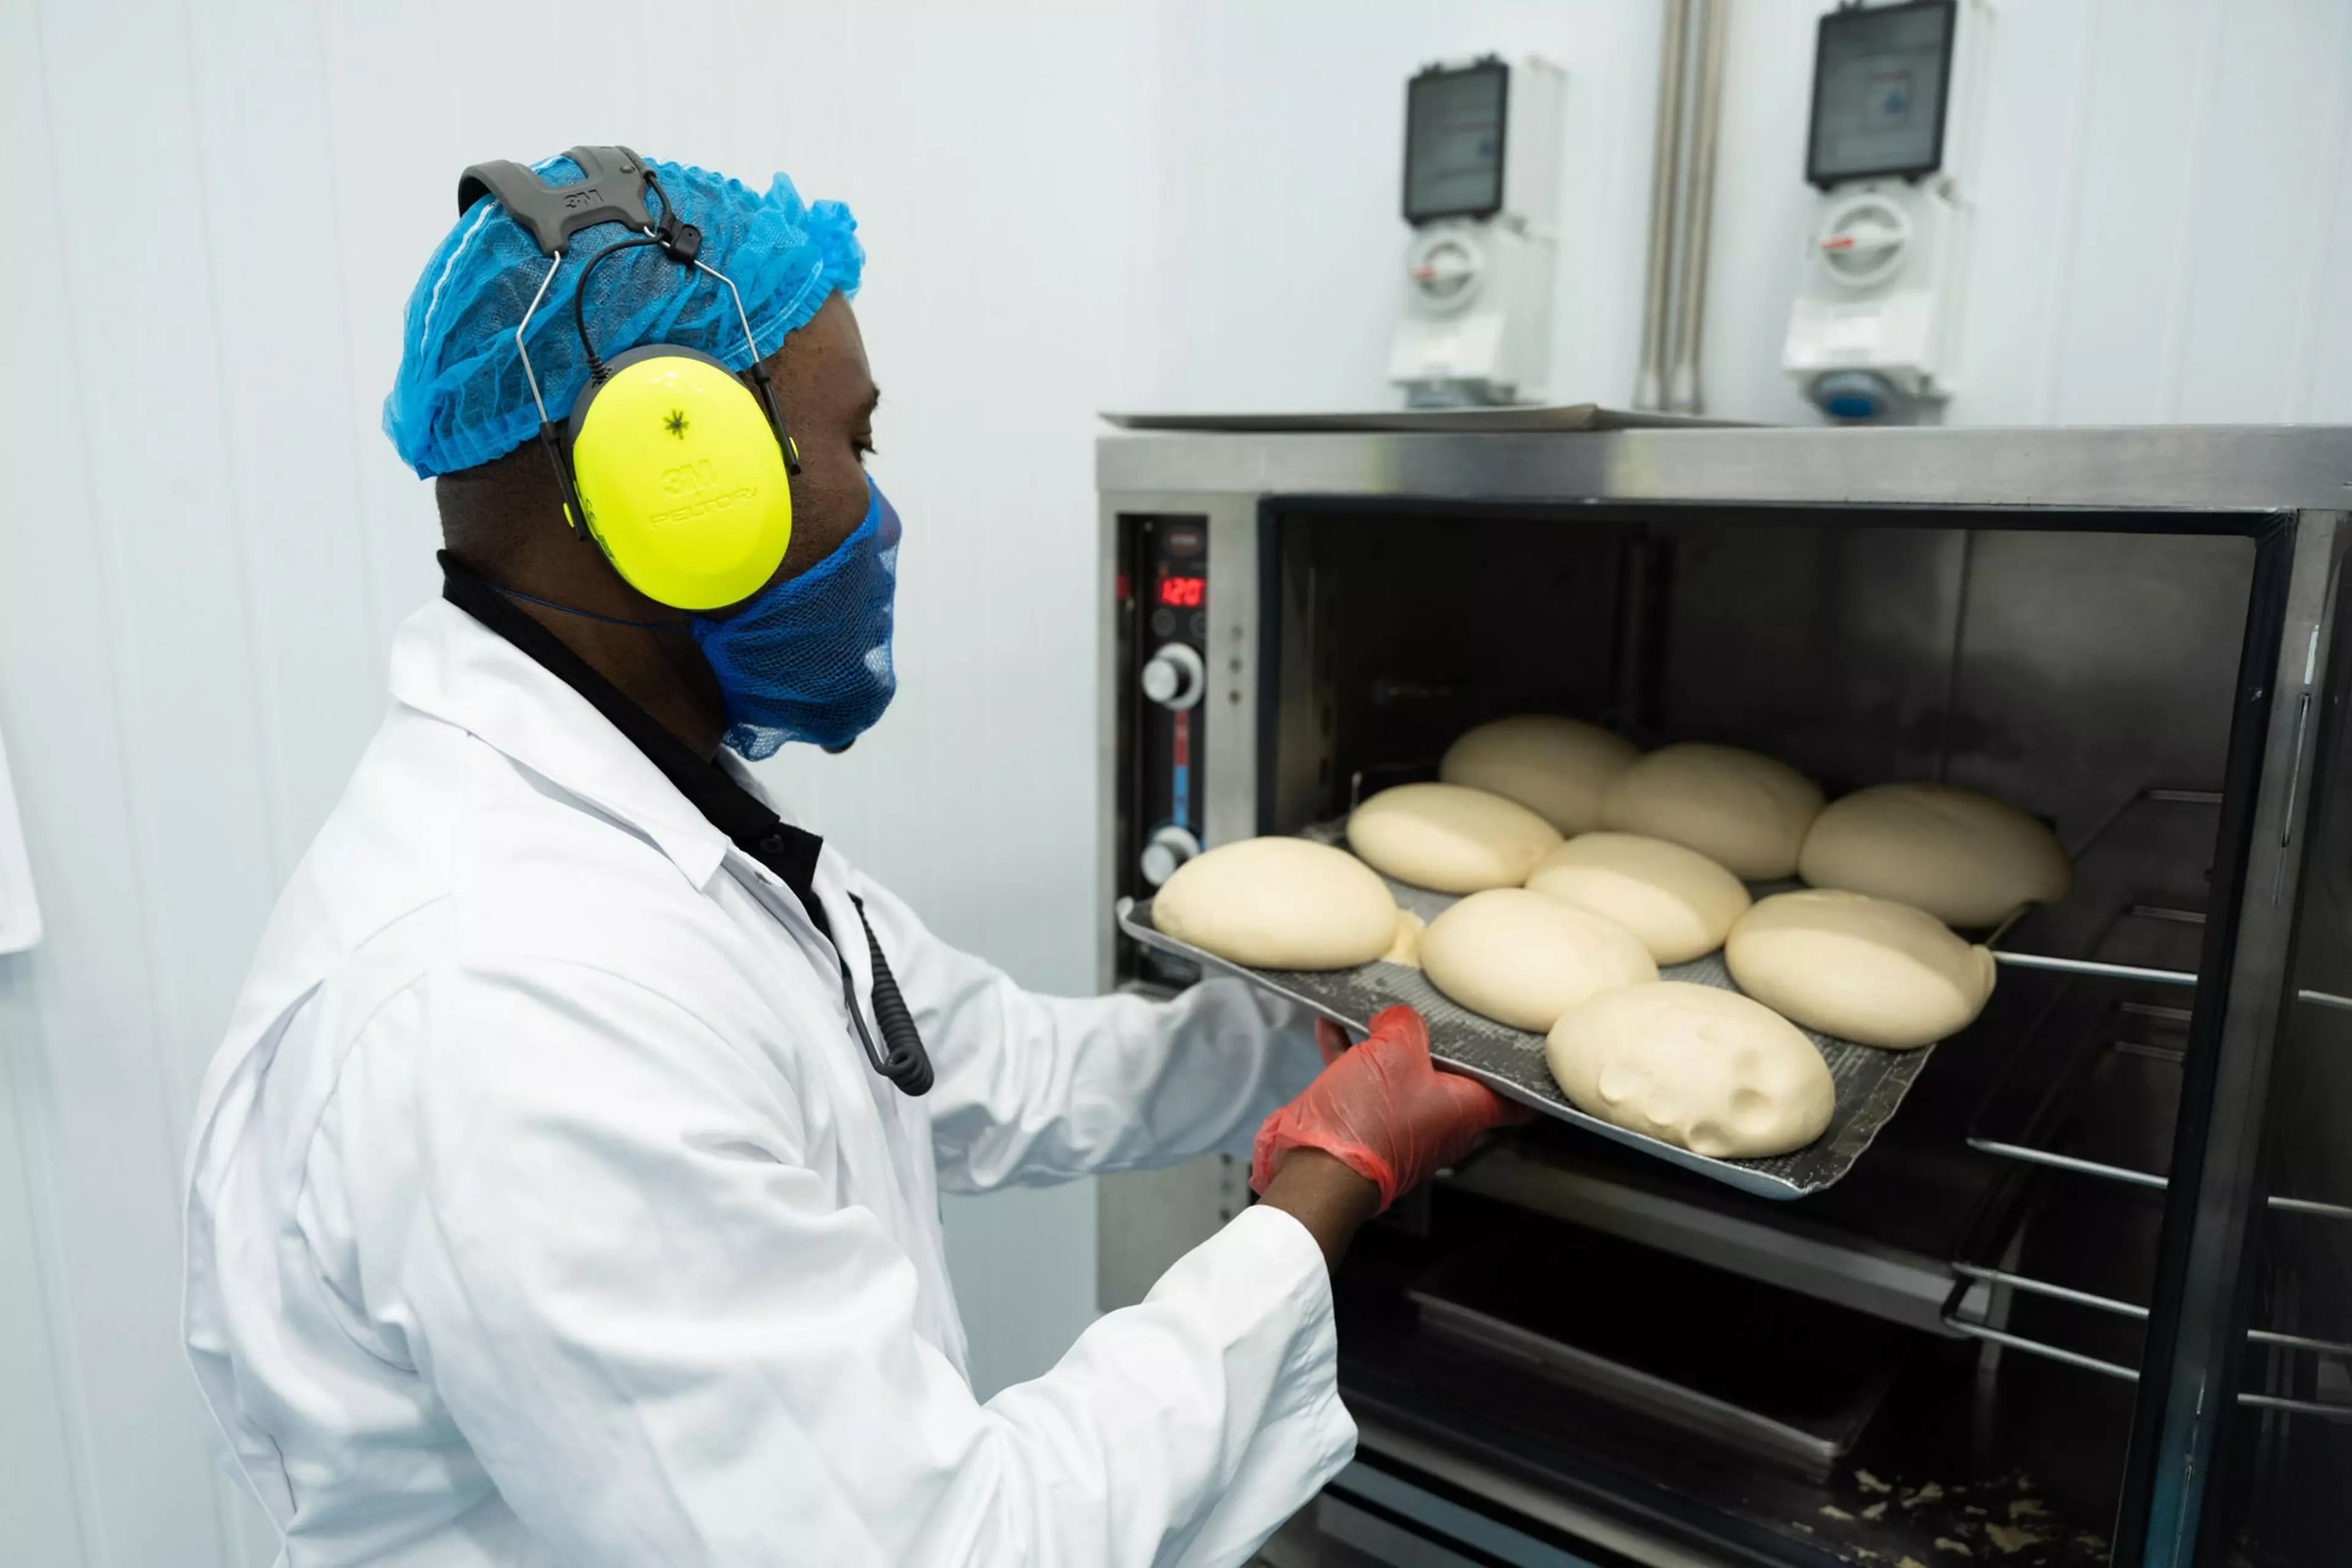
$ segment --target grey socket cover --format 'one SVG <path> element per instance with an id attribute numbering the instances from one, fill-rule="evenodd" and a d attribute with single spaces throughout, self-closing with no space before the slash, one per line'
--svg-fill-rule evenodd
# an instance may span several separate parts
<path id="1" fill-rule="evenodd" d="M 585 178 L 571 185 L 551 186 L 528 166 L 505 159 L 479 163 L 464 170 L 457 193 L 461 216 L 486 194 L 496 197 L 511 217 L 527 226 L 545 255 L 558 257 L 577 230 L 608 222 L 621 222 L 635 232 L 654 227 L 646 201 L 646 174 L 644 163 L 632 150 L 618 146 L 574 146 L 564 154 L 580 167 Z"/>

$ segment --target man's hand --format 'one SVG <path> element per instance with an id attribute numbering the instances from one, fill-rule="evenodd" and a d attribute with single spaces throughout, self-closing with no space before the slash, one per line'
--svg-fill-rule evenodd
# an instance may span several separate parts
<path id="1" fill-rule="evenodd" d="M 1308 1226 L 1333 1261 L 1356 1226 L 1466 1151 L 1477 1134 L 1499 1124 L 1528 1120 L 1530 1114 L 1467 1078 L 1438 1072 L 1430 1061 L 1426 1024 L 1411 1007 L 1393 1006 L 1374 1016 L 1370 1037 L 1350 1049 L 1337 1028 L 1318 1024 L 1318 1040 L 1328 1065 L 1302 1095 L 1265 1121 L 1255 1140 L 1251 1184 L 1268 1203 L 1292 1213 Z M 1359 1178 L 1354 1205 L 1335 1199 L 1340 1184 L 1324 1160 L 1314 1160 L 1316 1212 L 1311 1215 L 1291 1205 L 1288 1174 L 1300 1151 L 1317 1151 Z M 1329 1237 L 1318 1227 L 1347 1220 L 1344 1232 Z"/>

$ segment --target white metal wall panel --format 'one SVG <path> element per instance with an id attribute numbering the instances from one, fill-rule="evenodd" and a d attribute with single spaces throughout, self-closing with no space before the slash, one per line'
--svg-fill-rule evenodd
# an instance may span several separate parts
<path id="1" fill-rule="evenodd" d="M 1050 988 L 1087 984 L 1091 922 L 1092 417 L 1129 328 L 1134 57 L 1126 14 L 1070 1 L 973 10 L 937 4 L 793 13 L 743 0 L 697 14 L 739 38 L 725 51 L 609 47 L 641 31 L 642 7 L 499 5 L 101 4 L 0 0 L 6 110 L 25 208 L 55 216 L 61 240 L 7 247 L 7 357 L 40 374 L 7 376 L 0 502 L 0 700 L 50 930 L 40 949 L 0 963 L 0 1309 L 1 1555 L 72 1568 L 243 1568 L 269 1559 L 267 1525 L 214 1470 L 177 1339 L 179 1177 L 193 1095 L 276 889 L 333 800 L 383 706 L 382 664 L 393 626 L 435 590 L 431 493 L 393 458 L 378 429 L 405 300 L 466 162 L 610 138 L 751 175 L 784 164 L 810 195 L 852 199 L 874 255 L 863 318 L 888 402 L 878 471 L 908 518 L 898 708 L 849 758 L 796 760 L 779 770 L 817 826 L 902 887 L 941 931 Z M 1044 1370 L 1091 1313 L 1093 1204 L 1084 1187 L 950 1204 L 950 1241 L 984 1390 Z"/>
<path id="2" fill-rule="evenodd" d="M 2043 416 L 2063 423 L 2141 423 L 2165 419 L 2179 361 L 2179 333 L 2161 327 L 2177 317 L 2191 255 L 2191 198 L 2210 74 L 2201 58 L 2220 26 L 2221 10 L 2200 0 L 2149 0 L 2130 16 L 2100 14 L 2092 24 L 2089 74 L 2080 94 L 2053 107 L 2053 119 L 2067 124 L 2071 144 L 2062 149 L 2072 212 L 2053 237 L 2054 272 L 2071 306 L 2046 341 L 2042 376 Z M 2109 172 L 2139 168 L 2168 173 L 2162 179 L 2114 179 Z"/>
<path id="3" fill-rule="evenodd" d="M 2265 422 L 2310 418 L 2305 401 L 2332 217 L 2324 201 L 2344 138 L 2352 83 L 2345 69 L 2352 30 L 2352 5 L 2299 0 L 2243 0 L 2228 7 L 2203 67 L 2211 78 L 2200 93 L 2201 132 L 2189 180 L 2189 272 L 2179 296 L 2181 349 L 2167 416 L 2184 420 Z M 2112 175 L 2159 184 L 2166 173 L 2117 162 Z M 2126 5 L 2113 18 L 2118 30 L 2137 24 Z"/>
<path id="4" fill-rule="evenodd" d="M 45 1296 L 47 1270 L 34 1262 L 45 1254 L 32 1188 L 36 1153 L 24 1141 L 13 1062 L 0 1058 L 0 1524 L 11 1556 L 29 1563 L 75 1564 L 83 1562 L 72 1444 L 68 1441 L 58 1331 Z M 19 1025 L 26 1012 L 8 973 L 11 961 L 0 957 L 0 1038 Z"/>
<path id="5" fill-rule="evenodd" d="M 214 381 L 190 349 L 212 330 L 200 249 L 177 271 L 140 263 L 161 232 L 136 223 L 118 168 L 161 186 L 163 210 L 187 204 L 194 181 L 184 61 L 172 59 L 177 10 L 108 16 L 16 5 L 9 14 L 10 111 L 22 200 L 73 240 L 9 247 L 8 338 L 11 359 L 41 374 L 8 376 L 6 502 L 0 522 L 0 696 L 49 933 L 40 948 L 0 963 L 16 1137 L 28 1162 L 33 1249 L 61 1408 L 44 1413 L 37 1385 L 26 1391 L 28 1445 L 58 1433 L 81 1549 L 89 1563 L 205 1563 L 222 1527 L 192 1384 L 177 1353 L 177 1178 L 190 1057 L 217 1019 L 245 959 L 220 949 L 218 927 L 245 920 L 266 868 L 226 864 L 259 823 L 244 662 L 220 685 L 205 681 L 205 663 L 244 633 L 235 565 L 203 561 L 229 526 L 220 492 Z M 111 113 L 121 72 L 149 87 L 142 126 Z M 208 951 L 227 973 L 203 972 Z"/>

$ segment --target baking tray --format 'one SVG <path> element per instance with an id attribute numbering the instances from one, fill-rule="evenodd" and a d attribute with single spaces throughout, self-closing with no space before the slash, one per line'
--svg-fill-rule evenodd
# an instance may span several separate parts
<path id="1" fill-rule="evenodd" d="M 1558 1236 L 1544 1238 L 1544 1267 L 1530 1268 L 1525 1238 L 1476 1245 L 1438 1264 L 1406 1289 L 1423 1331 L 1525 1368 L 1538 1376 L 1654 1422 L 1823 1480 L 1855 1447 L 1883 1402 L 1914 1342 L 1901 1330 L 1685 1260 L 1662 1261 L 1614 1238 Z M 1605 1290 L 1578 1289 L 1564 1282 L 1598 1278 L 1617 1282 Z"/>
<path id="2" fill-rule="evenodd" d="M 1813 1143 L 1786 1155 L 1753 1160 L 1712 1159 L 1592 1117 L 1567 1101 L 1543 1061 L 1543 1037 L 1498 1024 L 1449 1001 L 1414 967 L 1383 960 L 1349 969 L 1323 972 L 1250 969 L 1160 933 L 1151 921 L 1151 900 L 1120 900 L 1115 910 L 1120 930 L 1149 947 L 1185 958 L 1207 972 L 1235 975 L 1361 1032 L 1374 1014 L 1393 1004 L 1410 1004 L 1427 1019 L 1433 1059 L 1543 1113 L 1748 1192 L 1771 1199 L 1793 1199 L 1831 1187 L 1849 1171 L 1900 1105 L 1934 1047 L 1902 1052 L 1878 1049 L 1802 1030 L 1825 1058 L 1836 1089 L 1836 1104 L 1829 1128 Z M 1660 977 L 1736 990 L 1719 951 L 1692 962 L 1662 968 Z M 1458 899 L 1383 878 L 1400 907 L 1432 921 Z M 1319 824 L 1301 835 L 1327 844 L 1340 841 L 1344 824 Z"/>

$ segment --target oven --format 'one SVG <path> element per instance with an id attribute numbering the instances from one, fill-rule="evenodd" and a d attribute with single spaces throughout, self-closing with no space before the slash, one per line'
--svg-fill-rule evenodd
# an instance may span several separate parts
<path id="1" fill-rule="evenodd" d="M 1138 423 L 1100 441 L 1103 969 L 1108 983 L 1169 990 L 1198 972 L 1118 932 L 1109 917 L 1205 845 L 1333 823 L 1379 787 L 1432 775 L 1447 742 L 1482 720 L 1539 711 L 1597 721 L 1640 742 L 1723 741 L 1782 757 L 1837 793 L 1882 781 L 1937 780 L 2000 795 L 2050 821 L 2076 859 L 2076 890 L 1997 933 L 2000 984 L 1980 1019 L 1935 1049 L 1867 1147 L 1831 1184 L 1794 1196 L 1751 1190 L 1550 1120 L 1500 1133 L 1361 1237 L 1337 1277 L 1343 1392 L 1363 1431 L 1361 1458 L 1266 1553 L 1270 1563 L 1704 1564 L 2339 1564 L 2352 1562 L 2352 826 L 2339 563 L 2352 535 L 2352 430 L 2240 428 L 2045 431 L 1529 428 L 1495 413 L 1360 429 Z M 1247 1199 L 1244 1171 L 1213 1160 L 1101 1184 L 1102 1302 L 1121 1305 Z"/>

